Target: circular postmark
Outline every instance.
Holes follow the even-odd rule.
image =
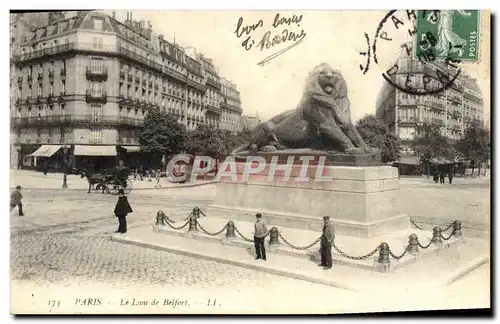
[[[461,69],[457,65],[461,61],[455,58],[436,55],[437,36],[435,30],[418,30],[418,19],[439,20],[439,10],[424,10],[420,11],[410,10],[399,11],[392,10],[385,14],[377,27],[371,45],[369,35],[365,33],[367,44],[367,51],[359,53],[367,58],[366,65],[359,65],[363,74],[367,73],[370,67],[371,60],[379,66],[378,47],[388,42],[392,42],[395,37],[389,37],[395,33],[408,33],[412,40],[402,44],[403,56],[398,58],[396,62],[382,73],[384,80],[397,89],[410,95],[428,95],[440,93],[453,86],[461,73]],[[409,62],[405,67],[399,66],[400,62]],[[449,43],[450,49],[453,45]],[[395,35],[401,37],[402,35]]]

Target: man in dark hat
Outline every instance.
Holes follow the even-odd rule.
[[[11,194],[10,206],[10,210],[14,209],[17,205],[18,209],[18,215],[20,216],[24,216],[23,209],[22,201],[21,186],[17,186],[15,191]]]
[[[118,232],[123,234],[127,232],[127,225],[126,218],[127,214],[133,212],[133,211],[129,203],[126,195],[125,194],[123,189],[119,189],[119,196],[114,210],[114,214],[118,217],[119,224],[119,228],[118,229],[115,233],[119,233]]]
[[[325,270],[332,268],[332,257],[331,250],[335,237],[335,232],[333,226],[330,221],[330,216],[323,216],[324,224],[323,231],[321,239],[321,245],[320,249],[321,255],[321,262],[320,266],[324,267]]]
[[[262,214],[258,213],[257,212],[256,216],[254,239],[256,254],[257,255],[255,259],[261,259],[265,261],[268,259],[266,259],[265,242],[265,238],[267,235],[268,230],[266,225],[262,219]]]

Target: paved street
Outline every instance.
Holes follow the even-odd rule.
[[[39,286],[65,284],[67,288],[75,286],[82,290],[83,285],[99,282],[120,289],[138,289],[138,287],[167,288],[171,291],[180,291],[184,289],[219,291],[221,295],[237,291],[239,300],[250,300],[260,293],[264,299],[252,303],[253,307],[262,307],[261,303],[271,297],[283,307],[303,307],[317,296],[328,295],[333,299],[319,303],[324,309],[332,311],[355,311],[360,304],[380,310],[382,306],[377,298],[365,297],[361,301],[355,293],[215,262],[197,259],[110,241],[109,236],[117,227],[117,220],[112,213],[117,196],[93,192],[89,194],[80,190],[44,189],[25,189],[23,201],[26,217],[18,217],[13,210],[11,214],[11,278],[20,288],[34,282]],[[425,206],[438,206],[441,213],[454,211],[450,218],[469,219],[489,222],[489,215],[479,214],[489,210],[489,183],[487,179],[457,181],[452,185],[438,185],[424,179],[401,179],[401,199],[406,202],[424,198],[427,204],[404,204],[407,213],[429,213]],[[203,209],[209,205],[215,193],[214,184],[195,187],[170,190],[157,189],[132,191],[128,198],[135,212],[129,216],[129,227],[151,225],[157,212],[160,208],[173,217],[185,217],[195,204]],[[461,287],[479,282],[483,283],[488,270],[485,266],[478,274],[471,276],[467,284],[460,281],[450,287],[448,301],[457,300]],[[477,213],[470,213],[459,204],[473,203],[478,205]],[[292,292],[299,292],[292,302],[286,303]],[[487,298],[484,293],[477,297],[479,304]],[[451,205],[444,199],[451,199],[458,203]],[[428,307],[436,306],[427,299]],[[21,177],[17,178],[22,184],[26,181]],[[341,305],[334,300],[344,300]],[[236,303],[236,299],[225,303]]]

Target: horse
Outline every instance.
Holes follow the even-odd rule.
[[[87,193],[90,193],[91,189],[94,189],[94,184],[98,184],[95,190],[97,190],[102,187],[102,194],[104,194],[104,192],[107,188],[107,186],[105,180],[105,175],[97,173],[93,174],[88,174],[86,170],[81,173],[81,178],[87,177],[86,178],[89,184],[89,188]]]

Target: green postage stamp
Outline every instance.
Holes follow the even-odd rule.
[[[415,58],[428,61],[439,60],[455,60],[476,62],[479,58],[478,52],[479,48],[480,22],[480,10],[419,10],[416,21],[416,30],[414,52]]]

